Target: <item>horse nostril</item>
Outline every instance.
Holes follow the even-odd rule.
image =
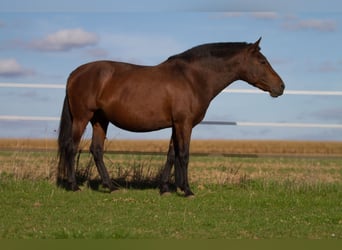
[[[282,90],[286,89],[285,88],[285,84],[283,82],[281,85]]]

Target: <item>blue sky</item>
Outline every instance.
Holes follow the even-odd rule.
[[[64,84],[70,72],[78,66],[86,62],[103,59],[117,60],[140,64],[152,65],[160,63],[168,57],[202,43],[215,42],[244,41],[253,42],[262,37],[261,45],[262,51],[275,69],[283,79],[288,90],[305,90],[342,91],[342,9],[338,1],[330,1],[330,6],[319,1],[300,2],[295,8],[267,1],[230,1],[230,6],[223,1],[187,1],[186,5],[178,1],[172,1],[172,6],[167,7],[166,1],[129,1],[95,1],[79,1],[51,3],[47,1],[12,1],[0,2],[0,82],[25,83]],[[274,99],[265,94],[244,94],[222,93],[212,102],[205,120],[252,122],[274,122],[342,124],[342,103],[341,96],[311,96],[287,95]],[[210,126],[199,125],[193,132],[193,138],[239,139],[342,140],[341,129]],[[0,88],[0,115],[37,116],[59,116],[64,96],[64,89]],[[0,121],[0,137],[55,137],[59,122]],[[140,134],[128,133],[110,126],[108,138],[168,138],[170,131],[166,130],[148,134]],[[230,88],[253,89],[245,82],[236,82]],[[91,131],[87,129],[86,136],[90,135]]]

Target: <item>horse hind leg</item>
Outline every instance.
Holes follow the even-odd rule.
[[[75,163],[75,159],[81,139],[85,129],[88,122],[89,121],[74,119],[72,126],[72,145],[69,150],[69,160],[66,167],[67,171],[68,181],[68,186],[70,186],[66,189],[69,189],[73,191],[77,191],[80,190],[77,184],[76,176]]]
[[[107,170],[104,163],[103,158],[104,143],[109,122],[98,112],[96,113],[95,113],[93,118],[91,121],[93,129],[92,144],[91,142],[90,151],[94,158],[95,164],[100,175],[102,180],[103,186],[109,188],[111,192],[112,191],[118,190],[117,189],[113,184],[110,178]]]
[[[70,190],[76,191],[79,190],[76,179],[75,162],[75,158],[81,138],[86,126],[90,119],[85,118],[87,113],[78,114],[81,110],[75,110],[78,111],[76,116],[72,114],[70,107],[68,93],[64,100],[64,102],[60,122],[58,140],[58,156],[59,160],[57,170],[57,186]],[[91,117],[93,113],[88,113],[89,117]]]

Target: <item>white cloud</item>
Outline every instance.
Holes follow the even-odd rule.
[[[232,18],[239,18],[243,16],[244,16],[245,13],[243,12],[215,12],[215,13],[211,15],[211,17],[219,19]]]
[[[31,44],[32,48],[43,51],[68,51],[72,49],[85,47],[97,44],[99,40],[98,36],[94,33],[85,31],[79,28],[77,29],[63,29],[51,34],[40,40],[33,41]]]
[[[278,18],[280,16],[275,12],[253,12],[252,11],[251,16],[257,19],[269,20],[273,20]]]
[[[265,12],[261,12],[255,11],[257,12],[220,12],[212,14],[211,17],[216,19],[241,18],[250,17],[254,19],[265,20],[274,20],[280,18],[280,16],[278,13],[269,11]]]
[[[289,30],[314,30],[322,32],[332,32],[336,30],[337,28],[337,24],[335,20],[329,19],[311,19],[303,20],[293,19],[284,23],[284,27]]]
[[[28,69],[26,69],[15,60],[17,59],[10,58],[8,59],[0,59],[0,76],[5,77],[15,77],[28,75],[33,74],[33,71]]]

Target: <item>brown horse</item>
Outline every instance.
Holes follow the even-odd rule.
[[[109,122],[125,130],[136,132],[146,132],[172,127],[172,134],[167,157],[160,184],[160,194],[170,191],[169,182],[172,166],[175,165],[175,185],[183,191],[186,196],[193,195],[188,182],[189,144],[193,127],[201,122],[212,99],[231,83],[237,80],[242,80],[265,91],[269,92],[272,97],[277,97],[283,94],[285,86],[283,82],[264,56],[260,53],[259,40],[253,44],[241,43],[215,43],[201,45],[169,58],[161,64],[154,66],[142,66],[119,62],[107,61],[92,62],[81,66],[71,73],[68,79],[65,98],[61,118],[58,141],[59,147],[59,160],[57,181],[58,185],[70,190],[78,190],[75,174],[75,158],[81,138],[87,124],[91,122],[93,130],[92,141],[90,148],[103,183],[107,187],[112,191],[116,189],[111,181],[103,160],[103,150],[106,133]]]

